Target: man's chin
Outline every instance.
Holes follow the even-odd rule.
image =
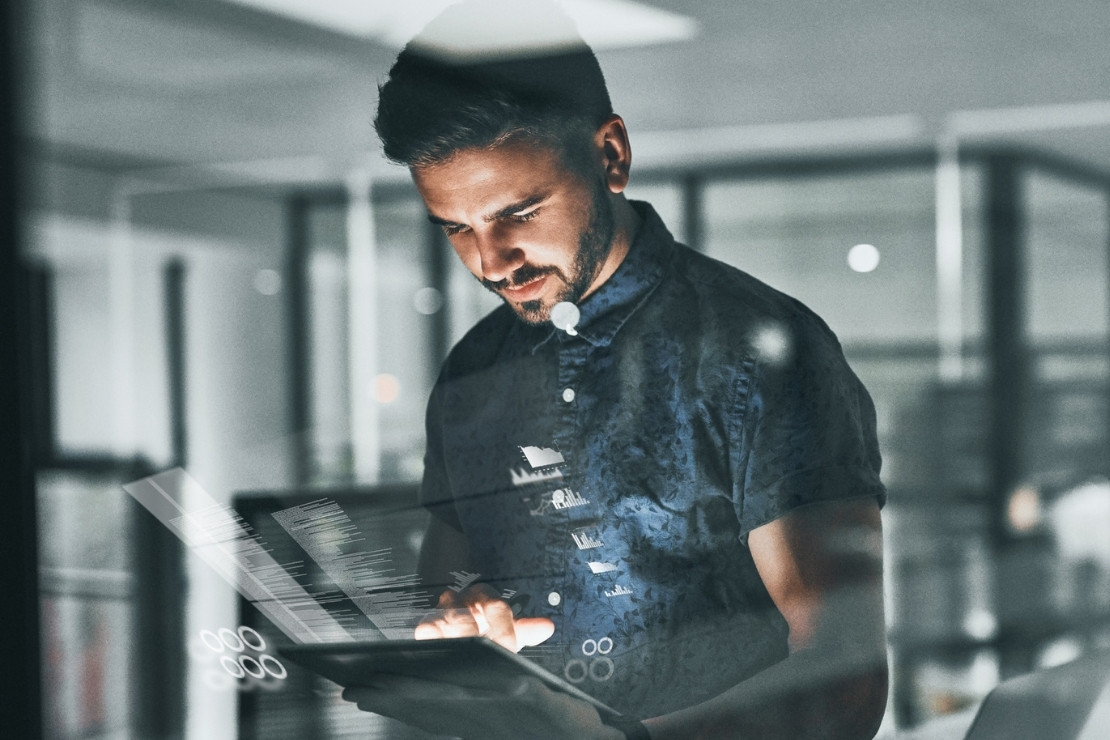
[[[528,324],[535,325],[539,325],[547,322],[550,318],[551,307],[545,305],[542,300],[532,300],[519,303],[508,302],[510,306],[519,317]]]

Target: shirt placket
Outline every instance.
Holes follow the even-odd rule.
[[[558,446],[567,453],[569,475],[566,481],[566,495],[574,498],[574,504],[560,512],[559,525],[551,529],[549,543],[557,550],[567,597],[562,604],[566,644],[564,677],[593,693],[614,675],[615,667],[609,655],[615,644],[612,631],[608,626],[614,611],[620,611],[624,604],[601,588],[616,575],[595,570],[595,565],[613,562],[612,542],[606,543],[602,525],[604,513],[602,491],[587,490],[586,466],[591,464],[586,443],[587,436],[585,426],[592,395],[585,390],[592,344],[582,339],[561,338],[559,343],[557,380],[559,411],[556,435]]]
[[[586,464],[585,451],[581,442],[581,421],[578,402],[578,392],[586,362],[589,344],[581,339],[560,338],[554,343],[556,354],[556,372],[555,395],[551,400],[555,407],[555,442],[568,462],[562,483],[566,501],[581,493],[582,466]],[[546,540],[546,564],[549,572],[563,574],[561,588],[575,593],[581,590],[575,587],[565,588],[581,578],[581,574],[576,572],[572,534],[574,526],[576,506],[571,505],[554,512]],[[558,605],[563,624],[567,624],[569,604],[560,590]]]

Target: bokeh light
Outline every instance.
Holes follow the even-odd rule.
[[[790,339],[784,329],[777,324],[765,324],[757,329],[752,336],[752,342],[761,359],[765,362],[775,365],[784,363],[790,355],[791,349]]]
[[[1041,498],[1038,490],[1029,486],[1023,486],[1014,490],[1009,497],[1007,508],[1007,516],[1009,524],[1014,531],[1024,533],[1032,531],[1040,524],[1042,517],[1042,511]]]
[[[416,311],[424,315],[433,315],[439,312],[442,308],[444,304],[443,294],[435,288],[431,287],[425,287],[416,291],[413,295],[413,305]]]
[[[878,267],[880,259],[879,251],[874,245],[862,243],[854,246],[849,250],[847,258],[849,267],[854,271],[861,273],[868,273],[873,271]]]
[[[399,397],[401,386],[399,381],[396,376],[387,373],[383,373],[376,376],[373,383],[372,391],[374,400],[385,405],[394,402]]]
[[[261,294],[269,296],[276,295],[281,291],[282,283],[281,275],[275,270],[266,268],[256,272],[254,279],[254,287]]]

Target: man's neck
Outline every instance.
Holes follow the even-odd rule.
[[[626,198],[622,196],[614,198],[613,207],[615,226],[610,251],[590,289],[583,295],[583,299],[595,292],[608,281],[624,261],[629,252],[641,225],[642,219]]]

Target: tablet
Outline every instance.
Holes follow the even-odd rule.
[[[485,637],[463,637],[425,640],[390,640],[366,643],[307,644],[284,647],[278,651],[295,662],[345,687],[370,686],[373,674],[393,674],[451,683],[467,684],[486,675],[494,679],[516,676],[530,676],[540,679],[547,686],[589,703],[597,709],[602,719],[619,717],[620,713],[595,699],[570,683]]]

